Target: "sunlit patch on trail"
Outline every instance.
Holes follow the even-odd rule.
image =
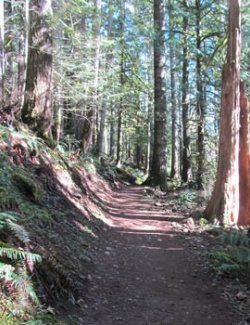
[[[182,251],[185,249],[182,247],[171,247],[169,248],[157,246],[150,246],[143,245],[139,246],[133,246],[133,247],[145,249],[154,250],[158,250],[173,251]]]

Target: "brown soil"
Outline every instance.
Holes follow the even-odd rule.
[[[221,284],[216,282],[210,274],[206,253],[210,243],[200,234],[192,230],[188,231],[179,226],[185,218],[169,205],[167,197],[158,195],[158,202],[155,196],[148,195],[146,189],[141,187],[120,185],[112,190],[102,182],[98,186],[98,181],[87,177],[85,183],[90,199],[101,207],[106,212],[103,219],[106,224],[99,233],[96,245],[93,249],[94,266],[88,270],[88,278],[89,282],[87,292],[83,292],[78,302],[80,310],[65,310],[64,314],[70,315],[66,324],[92,325],[161,325],[165,324],[178,325],[231,325],[239,324],[228,302],[224,299]]]

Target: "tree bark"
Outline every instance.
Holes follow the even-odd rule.
[[[201,51],[201,0],[196,0],[196,47],[197,51],[196,58],[196,89],[197,93],[196,100],[197,101],[196,105],[196,109],[198,121],[197,134],[197,177],[196,181],[198,190],[202,190],[203,188],[204,161],[204,122],[205,118],[204,103],[203,87],[202,78],[202,74]]]
[[[0,1],[0,77],[1,75],[0,82],[0,92],[1,100],[0,105],[1,103],[1,110],[4,105],[4,97],[5,79],[5,62],[4,43],[4,35],[5,31],[4,30],[4,1]]]
[[[100,156],[103,152],[104,143],[105,139],[105,128],[106,118],[108,107],[107,100],[109,99],[105,99],[105,101],[103,101],[101,110],[100,115],[100,125],[98,137],[98,152]],[[108,22],[107,35],[108,41],[112,39],[113,19],[113,10],[109,9],[109,15]],[[109,65],[112,65],[113,56],[112,52],[111,54],[107,53],[106,56],[106,61],[104,69],[106,73],[108,70]],[[109,7],[110,9],[111,8],[111,3],[109,3]],[[110,105],[112,105],[111,102]]]
[[[229,11],[229,25],[228,38],[227,61],[223,70],[222,85],[221,118],[219,149],[219,155],[217,176],[213,193],[204,213],[210,219],[217,219],[221,224],[228,225],[239,224],[239,218],[239,134],[240,112],[240,52],[241,46],[240,13],[240,0],[230,0]]]
[[[120,21],[121,45],[120,43],[121,48],[120,67],[120,78],[121,92],[120,105],[118,109],[117,126],[117,149],[116,153],[117,155],[116,159],[116,163],[118,166],[121,164],[122,146],[122,118],[124,107],[124,102],[123,93],[125,81],[125,59],[124,55],[125,41],[125,15],[126,17],[125,8],[125,1],[121,0],[120,5],[121,14]]]
[[[239,141],[239,212],[238,225],[242,225],[244,226],[250,224],[250,170],[249,139],[249,103],[247,98],[245,94],[244,85],[242,81],[240,84],[240,129],[239,134],[240,138]]]
[[[171,98],[172,132],[171,155],[171,172],[170,174],[171,178],[180,178],[180,172],[178,154],[178,137],[177,114],[177,110],[176,89],[176,85],[175,58],[174,34],[173,29],[174,29],[173,20],[173,14],[172,16],[173,6],[170,0],[168,1],[169,19],[169,52],[170,68],[171,90]]]
[[[111,158],[114,158],[115,156],[115,141],[114,137],[115,131],[115,123],[114,119],[115,119],[114,107],[114,103],[112,101],[111,105],[110,116],[110,135],[109,150],[109,154]]]
[[[15,94],[15,99],[20,112],[21,108],[22,109],[24,102],[25,89],[26,79],[26,73],[28,57],[29,29],[29,0],[25,0],[24,4],[18,6],[18,14],[20,18],[20,23],[18,46],[18,60],[17,83],[17,88]],[[21,2],[21,0],[18,1]]]
[[[22,110],[22,118],[25,123],[40,136],[46,138],[51,138],[52,112],[52,38],[51,21],[52,15],[51,0],[31,0],[30,21],[29,46],[28,56],[27,71],[24,104]]]
[[[182,181],[186,183],[191,181],[192,177],[191,162],[191,148],[190,144],[189,125],[189,107],[188,90],[189,86],[188,55],[188,20],[187,16],[183,16],[183,55],[182,78],[182,120],[183,134],[182,165]],[[185,0],[184,2],[185,8],[187,8],[187,4]]]
[[[90,102],[87,108],[86,118],[84,122],[83,139],[83,151],[86,155],[91,151],[96,143],[97,135],[97,120],[98,102],[97,98],[98,94],[98,82],[99,74],[100,40],[101,14],[101,6],[102,0],[95,0],[95,13],[93,19],[94,46],[94,51],[93,55],[94,57],[94,82],[91,93],[91,97]]]
[[[154,0],[154,30],[155,34],[154,45],[154,97],[155,101],[154,112],[154,135],[153,158],[152,165],[150,173],[150,177],[155,185],[166,186],[166,163],[167,165],[166,156],[167,139],[166,120],[166,96],[165,63],[165,53],[164,49],[165,39],[165,13],[164,2],[160,0]]]

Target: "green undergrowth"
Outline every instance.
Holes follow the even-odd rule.
[[[209,255],[213,263],[214,268],[219,274],[233,277],[242,275],[244,276],[248,276],[250,269],[250,239],[248,231],[244,230],[231,229],[229,230],[221,230],[219,235],[221,242],[221,247]]]
[[[177,199],[176,202],[177,205],[181,206],[185,205],[186,207],[190,208],[194,207],[197,203],[196,204],[197,193],[194,191],[189,190],[185,190],[179,194]]]
[[[12,209],[16,210],[24,217],[29,219],[42,220],[50,220],[50,214],[47,208],[40,205],[40,201],[42,200],[43,196],[43,192],[42,185],[37,182],[35,178],[32,178],[32,174],[30,170],[26,170],[22,168],[9,163],[5,154],[0,154],[0,167],[1,171],[0,176],[0,209]]]
[[[52,165],[58,171],[63,170],[72,176],[71,166],[88,164],[82,160],[76,161],[69,161],[60,151],[50,149],[43,140],[37,138],[31,133],[25,130],[18,132],[14,130],[0,127],[0,143],[1,147],[0,156],[0,285],[0,324],[26,324],[33,325],[59,324],[54,316],[49,313],[40,300],[40,296],[43,284],[51,286],[51,296],[56,300],[68,292],[74,302],[74,289],[77,285],[77,272],[83,273],[82,268],[79,272],[76,266],[80,265],[80,260],[89,261],[90,257],[85,250],[87,246],[85,238],[92,235],[92,229],[83,223],[83,217],[79,215],[79,221],[73,219],[74,213],[70,204],[67,208],[67,199],[54,192],[53,179],[51,181]],[[65,258],[64,245],[70,258]],[[76,222],[82,222],[81,229],[76,226]],[[37,272],[32,272],[40,267],[39,280]],[[20,149],[15,149],[16,143]],[[51,183],[53,188],[48,189]],[[41,161],[37,157],[42,157]]]

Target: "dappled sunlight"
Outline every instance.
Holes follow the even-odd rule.
[[[131,215],[131,219],[125,218],[110,218],[112,221],[112,227],[122,229],[138,231],[157,231],[166,232],[170,230],[171,228],[168,222],[164,222],[152,220],[153,219],[147,220],[141,220],[134,218],[133,219]]]
[[[182,221],[185,217],[173,213],[170,215],[162,205],[156,205],[154,198],[145,194],[145,190],[143,187],[135,186],[127,186],[120,184],[120,188],[114,187],[99,178],[95,175],[86,174],[82,179],[83,184],[87,190],[89,199],[97,206],[101,206],[102,214],[97,217],[110,227],[117,229],[131,231],[139,231],[150,232],[167,233],[171,228],[171,222],[176,221]]]
[[[154,250],[158,250],[173,251],[182,251],[185,249],[182,247],[173,247],[169,248],[157,246],[152,246],[143,245],[139,246],[130,246],[133,247],[145,249]]]
[[[156,238],[163,237],[167,237],[172,238],[178,235],[176,234],[178,233],[171,231],[166,232],[152,231],[148,231],[140,230],[130,231],[122,230],[118,233],[125,235],[132,235],[149,236],[155,236]]]

